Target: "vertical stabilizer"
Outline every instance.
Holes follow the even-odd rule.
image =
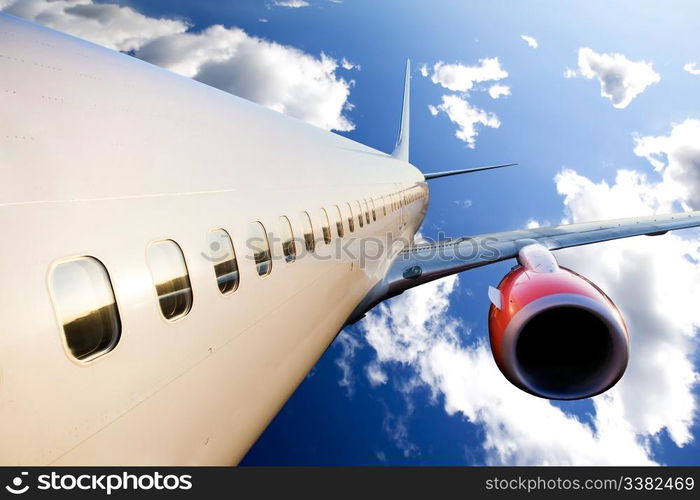
[[[410,118],[410,59],[407,59],[406,66],[405,80],[403,96],[402,112],[399,132],[395,148],[392,154],[393,157],[407,162],[409,161],[409,132],[410,126],[409,122]]]

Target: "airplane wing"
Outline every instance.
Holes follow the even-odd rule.
[[[664,234],[671,230],[700,227],[700,211],[629,218],[490,233],[427,244],[417,244],[398,253],[382,281],[378,283],[350,318],[349,322],[355,322],[378,303],[416,286],[459,272],[516,257],[523,246],[539,243],[548,249],[553,250],[642,235],[654,236]]]

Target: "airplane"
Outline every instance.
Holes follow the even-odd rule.
[[[490,287],[489,334],[496,364],[512,383],[535,396],[564,400],[590,397],[611,388],[622,376],[629,357],[629,333],[620,312],[601,289],[577,273],[559,266],[553,252],[560,248],[700,226],[700,211],[490,233],[430,243],[413,242],[429,204],[429,183],[442,177],[500,167],[504,165],[425,174],[409,163],[410,66],[407,62],[400,130],[395,150],[387,154],[131,57],[5,14],[0,14],[0,225],[2,232],[0,304],[0,463],[31,465],[160,465],[237,464],[342,329],[388,298],[436,279],[495,262],[514,259],[515,265],[497,287]]]

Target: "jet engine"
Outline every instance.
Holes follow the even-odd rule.
[[[629,337],[625,323],[618,309],[603,291],[587,279],[568,269],[560,267],[551,252],[543,246],[534,242],[521,248],[518,257],[519,264],[508,273],[496,288],[491,287],[488,292],[492,303],[489,313],[489,328],[492,353],[499,368],[508,380],[523,390],[537,396],[550,399],[569,400],[587,398],[603,392],[612,387],[623,376],[629,357]]]

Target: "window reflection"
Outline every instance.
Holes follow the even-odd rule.
[[[343,237],[344,235],[343,217],[339,206],[335,205],[336,215],[336,226],[338,237]]]
[[[212,261],[219,290],[222,294],[227,295],[234,292],[238,288],[239,280],[239,274],[236,257],[232,242],[229,233],[222,229],[217,229],[209,232],[208,241],[209,257]]]
[[[121,331],[121,323],[110,279],[107,271],[100,261],[91,257],[82,257],[56,265],[52,273],[51,284],[55,301],[54,306],[63,330],[66,344],[72,355],[79,360],[88,360],[110,351],[117,345]]]
[[[296,247],[290,220],[285,216],[281,216],[279,219],[280,229],[280,233],[285,261],[289,263],[294,262],[296,258]]]
[[[260,222],[254,222],[249,225],[248,240],[249,249],[252,249],[258,275],[262,277],[270,274],[272,266],[271,254],[268,240],[265,228]]]
[[[310,216],[307,212],[302,212],[301,216],[304,235],[305,247],[308,252],[313,252],[315,248],[315,242],[313,230],[313,227]]]
[[[331,233],[330,222],[327,213],[325,209],[321,208],[320,210],[322,223],[322,229],[323,237],[325,244],[331,244]]]
[[[346,203],[348,211],[348,219],[347,219],[349,231],[353,233],[355,228],[354,223],[354,218],[352,210],[350,203]]]
[[[147,259],[155,285],[161,311],[164,317],[170,321],[184,316],[190,311],[192,304],[192,291],[187,268],[181,248],[173,240],[162,240],[150,244],[147,250]]]

